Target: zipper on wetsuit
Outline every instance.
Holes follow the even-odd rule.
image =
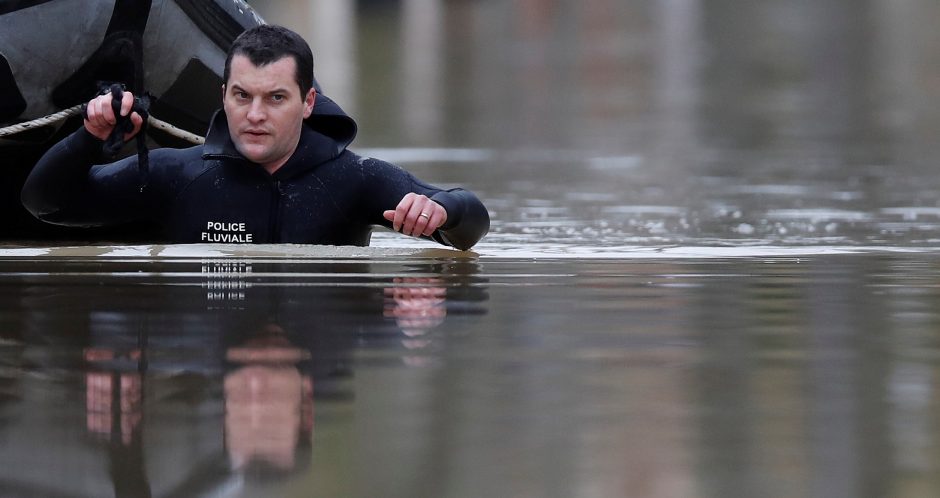
[[[281,219],[279,210],[281,194],[281,182],[278,180],[274,180],[272,184],[272,197],[269,218],[269,226],[271,231],[270,242],[273,243],[281,243],[280,224]]]

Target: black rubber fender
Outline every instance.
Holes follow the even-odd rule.
[[[10,66],[6,58],[0,53],[0,123],[18,116],[26,109],[27,104],[16,82]]]
[[[9,13],[43,4],[53,0],[6,0],[1,2],[0,3],[0,16]]]
[[[237,36],[247,28],[256,24],[256,18],[250,8],[238,8],[243,2],[233,1],[225,3],[224,6],[217,2],[212,2],[204,0],[175,0],[179,6],[204,34],[223,51],[227,51]]]

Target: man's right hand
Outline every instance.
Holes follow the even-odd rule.
[[[84,123],[84,127],[89,133],[103,141],[108,139],[117,122],[112,106],[112,97],[111,92],[94,98],[88,103]],[[133,131],[125,134],[123,141],[127,142],[139,132],[143,123],[143,119],[138,113],[132,112],[130,118],[133,125]],[[132,109],[134,102],[134,95],[126,90],[123,94],[120,111],[120,116],[126,116]]]

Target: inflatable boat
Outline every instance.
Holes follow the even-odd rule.
[[[236,36],[247,28],[264,23],[259,15],[243,0],[2,0],[0,4],[0,129],[53,114],[86,102],[98,92],[102,84],[118,82],[139,93],[146,92],[156,97],[150,111],[152,115],[181,129],[200,135],[204,134],[213,111],[220,106],[222,73],[227,50]],[[19,190],[28,171],[42,153],[55,142],[81,125],[80,118],[74,117],[54,124],[32,127],[25,131],[0,137],[0,181],[3,185],[0,228],[0,239],[27,238],[37,234],[55,232],[54,228],[41,226],[25,215],[19,203]],[[148,139],[160,145],[186,145],[152,126]]]

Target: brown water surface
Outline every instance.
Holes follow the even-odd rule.
[[[458,253],[382,232],[372,248],[173,246],[38,247],[10,242],[0,250],[0,496],[63,497],[81,496],[642,497],[919,497],[940,495],[940,250],[940,182],[935,168],[940,130],[940,38],[935,27],[940,5],[932,0],[769,0],[760,2],[683,0],[253,1],[264,18],[300,29],[313,42],[319,83],[361,124],[354,150],[398,163],[434,184],[467,186],[491,209],[492,231],[472,253]]]
[[[123,256],[0,257],[0,487],[6,496],[925,496],[940,490],[937,389],[940,259],[934,254],[874,253],[804,256],[538,260],[429,256],[413,252],[367,257],[318,256],[314,248],[308,255],[158,258]]]

